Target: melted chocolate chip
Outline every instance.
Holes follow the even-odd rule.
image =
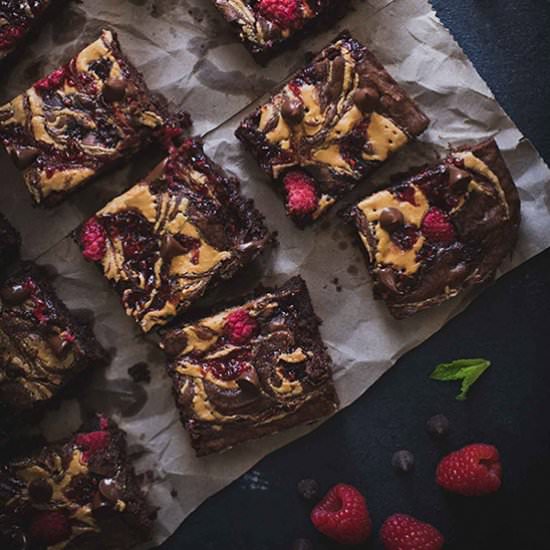
[[[448,168],[449,186],[454,189],[460,192],[464,192],[472,178],[470,174],[466,171],[459,168],[451,164]]]
[[[287,98],[282,105],[281,110],[281,114],[286,122],[292,125],[296,125],[300,123],[304,117],[304,106],[302,102],[297,99],[293,99]]]
[[[36,503],[45,503],[49,502],[53,494],[53,488],[47,480],[43,479],[36,479],[31,481],[28,487],[29,497]]]
[[[103,93],[103,97],[105,101],[110,102],[120,101],[125,97],[128,84],[126,80],[118,78],[110,78],[104,83]]]
[[[169,234],[165,234],[163,238],[161,245],[160,254],[163,259],[168,262],[175,257],[183,255],[188,251],[185,247],[181,245],[175,237]]]
[[[99,491],[104,498],[111,502],[117,502],[121,497],[121,490],[118,484],[112,479],[107,478],[100,481],[98,487]]]
[[[399,290],[397,286],[396,276],[394,272],[391,268],[383,268],[378,271],[378,279],[381,284],[385,287],[391,291],[395,293],[399,293]]]
[[[20,284],[16,283],[15,284],[3,287],[0,291],[0,296],[5,303],[9,305],[17,305],[21,304],[28,298],[29,298],[32,292],[30,288]]]
[[[353,96],[353,100],[355,104],[362,112],[367,113],[373,112],[376,108],[378,104],[380,97],[378,92],[375,88],[371,87],[364,87],[355,91]]]
[[[390,207],[383,209],[380,215],[380,223],[383,229],[390,232],[404,225],[404,217],[402,213],[399,209]]]
[[[239,375],[236,381],[241,390],[248,392],[255,393],[260,391],[260,382],[256,371],[253,367],[248,369],[244,369]]]
[[[30,166],[38,156],[40,154],[40,150],[35,147],[24,147],[20,148],[16,148],[14,152],[14,159],[16,164],[20,169],[24,169]]]

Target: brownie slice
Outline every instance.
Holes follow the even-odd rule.
[[[338,401],[332,381],[332,363],[319,332],[320,321],[314,313],[305,281],[295,276],[284,285],[244,304],[169,331],[163,338],[162,346],[169,357],[168,371],[173,380],[176,402],[184,425],[191,437],[192,444],[199,456],[227,449],[239,443],[270,434],[329,415],[337,409]]]
[[[231,278],[237,271],[250,262],[273,240],[264,223],[263,216],[254,208],[253,202],[241,196],[239,181],[228,176],[204,154],[200,139],[189,139],[176,149],[145,179],[111,202],[83,225],[79,240],[85,258],[97,264],[119,293],[127,313],[134,318],[145,332],[167,323],[173,318],[186,310],[213,285],[221,280]]]
[[[15,458],[0,466],[0,547],[7,550],[41,549],[102,550],[121,550],[131,548],[149,539],[153,514],[146,501],[127,455],[125,434],[111,421],[99,415],[90,427],[84,429],[66,441],[47,445],[24,456]]]
[[[7,266],[16,259],[19,254],[20,244],[20,236],[16,230],[0,212],[0,270]]]
[[[58,297],[40,269],[30,263],[23,270],[0,286],[0,409],[2,420],[10,419],[45,404],[51,400],[80,372],[106,362],[106,354],[95,338],[90,328],[77,320]]]
[[[343,34],[328,46],[305,68],[296,74],[283,88],[243,121],[235,134],[253,154],[261,167],[271,178],[277,190],[285,197],[287,212],[299,226],[305,226],[318,219],[331,206],[395,152],[424,131],[429,121],[412,100],[389,75],[369,50],[347,33]]]
[[[123,54],[115,33],[104,29],[100,38],[82,51],[66,64],[38,82],[28,90],[0,108],[0,139],[22,172],[25,183],[35,203],[49,205],[57,204],[69,193],[101,173],[135,154],[154,137],[167,121],[167,113],[152,96],[142,77]]]
[[[343,13],[349,4],[349,0],[214,0],[214,4],[239,35],[240,39],[252,54],[260,61],[266,61],[274,52],[279,50],[293,39],[303,35],[312,28],[313,24],[322,20],[335,19]]]
[[[385,300],[393,316],[399,319],[407,317],[419,311],[444,302],[469,288],[492,280],[500,264],[512,251],[516,243],[520,221],[520,202],[518,192],[495,141],[491,140],[474,146],[458,149],[436,164],[418,169],[396,177],[393,185],[387,189],[367,197],[354,208],[352,214],[367,255],[368,268],[374,280],[375,297]]]

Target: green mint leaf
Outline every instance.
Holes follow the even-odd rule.
[[[435,369],[430,376],[431,379],[441,381],[453,381],[462,380],[461,391],[456,398],[458,400],[465,400],[470,388],[489,367],[492,363],[486,359],[480,358],[475,359],[460,359],[447,363],[439,364]]]

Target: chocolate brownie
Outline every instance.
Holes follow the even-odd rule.
[[[374,280],[375,297],[385,300],[393,316],[399,319],[406,317],[456,296],[468,288],[485,283],[493,279],[500,264],[512,251],[516,243],[520,221],[520,199],[510,173],[494,139],[475,146],[460,148],[438,163],[396,177],[391,187],[366,198],[354,207],[352,214],[367,255],[368,268]]]
[[[390,76],[370,51],[347,33],[344,33],[317,56],[268,101],[243,121],[236,132],[237,136],[253,154],[263,170],[269,175],[278,191],[285,197],[287,212],[298,225],[304,226],[316,220],[341,197],[367,176],[391,155],[425,130],[429,121],[412,100]]]
[[[35,203],[50,205],[60,202],[69,193],[104,171],[130,157],[147,144],[167,122],[167,114],[151,94],[142,77],[123,54],[115,33],[105,30],[97,41],[88,46],[66,64],[38,82],[28,90],[0,108],[0,139],[23,174],[24,181]]]
[[[239,35],[241,40],[252,54],[260,61],[265,61],[276,51],[293,39],[302,35],[321,19],[334,19],[343,13],[349,4],[348,0],[214,0],[214,4]]]
[[[95,338],[90,328],[77,320],[58,297],[42,271],[29,263],[23,270],[0,286],[0,410],[4,420],[42,405],[53,399],[78,373],[105,362],[106,354]]]
[[[66,441],[46,445],[23,456],[14,458],[0,466],[0,548],[8,550],[45,549],[66,550],[122,550],[131,548],[149,539],[153,514],[144,497],[137,477],[127,456],[125,434],[113,422],[99,415],[89,427],[83,429]]]
[[[228,176],[204,154],[200,139],[189,139],[178,148],[172,148],[171,153],[148,177],[111,202],[83,225],[79,240],[85,259],[96,262],[121,296],[126,312],[136,320],[145,332],[165,324],[187,309],[215,283],[229,278],[258,255],[273,239],[264,224],[263,217],[240,193],[238,180]]]
[[[245,441],[267,435],[329,415],[336,410],[338,402],[332,380],[332,363],[319,333],[319,320],[314,312],[305,282],[299,277],[294,277],[281,287],[245,303],[167,332],[162,341],[162,346],[169,357],[168,371],[173,380],[176,403],[183,423],[190,435],[192,444],[198,455],[221,451]]]
[[[0,270],[10,264],[12,261],[16,259],[19,253],[20,245],[20,235],[16,230],[0,212]]]

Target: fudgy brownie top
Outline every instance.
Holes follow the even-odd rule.
[[[100,38],[82,51],[65,65],[38,82],[28,90],[0,108],[0,139],[23,173],[25,182],[35,202],[52,204],[62,199],[69,192],[93,177],[113,163],[134,153],[146,143],[166,122],[166,113],[153,98],[141,76],[123,55],[115,33],[104,30]]]
[[[0,466],[0,546],[7,550],[47,549],[96,550],[128,549],[148,539],[152,521],[152,511],[147,505],[133,470],[126,456],[125,434],[104,417],[98,416],[90,427],[84,429],[66,442],[48,445],[28,456],[20,457]]]
[[[332,384],[331,361],[319,333],[319,321],[313,311],[307,288],[301,278],[295,277],[279,289],[269,292],[238,307],[234,307],[169,332],[163,338],[163,347],[170,358],[169,370],[174,382],[176,398],[185,426],[190,432],[195,446],[201,454],[222,449],[240,441],[257,437],[280,429],[281,420],[295,414],[295,419],[283,427],[309,421],[334,412],[338,403]]]
[[[339,38],[325,49],[266,103],[245,119],[237,130],[236,135],[254,154],[263,170],[277,183],[277,187],[285,197],[288,213],[302,226],[318,218],[343,195],[392,154],[425,130],[429,121],[410,98],[389,75],[368,49],[344,32]]]
[[[94,337],[91,329],[75,320],[37,267],[28,264],[24,270],[0,286],[0,410],[4,408],[11,412],[28,410],[51,399],[78,373],[85,369],[106,362],[106,354]]]
[[[206,288],[214,281],[232,276],[239,268],[253,259],[270,241],[272,237],[263,223],[263,218],[250,201],[241,197],[238,180],[229,177],[205,155],[200,140],[186,140],[144,180],[111,202],[82,227],[80,241],[84,256],[89,260],[97,262],[121,295],[126,312],[137,320],[144,332],[165,324],[188,307],[205,292]]]
[[[366,198],[355,207],[353,213],[361,238],[368,255],[369,268],[375,279],[375,293],[387,301],[393,315],[399,318],[404,317],[455,296],[465,288],[491,280],[504,257],[515,247],[520,219],[520,203],[517,190],[495,142],[491,140],[476,146],[459,149],[441,162],[396,177],[392,187]]]

